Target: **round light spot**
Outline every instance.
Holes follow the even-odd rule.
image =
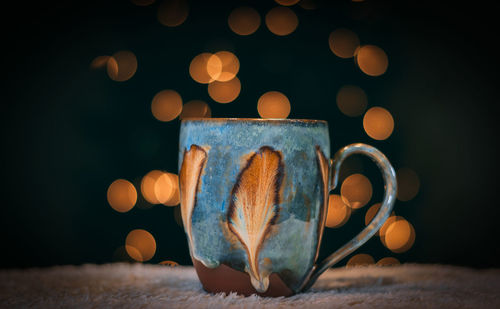
[[[121,82],[128,80],[133,77],[136,72],[137,68],[137,59],[134,53],[130,51],[119,51],[110,57],[107,62],[107,71],[108,75],[112,80]]]
[[[211,78],[215,80],[224,82],[229,81],[235,77],[239,70],[240,64],[238,58],[232,53],[228,51],[221,51],[214,54],[208,59],[207,64],[207,71]]]
[[[155,189],[157,180],[164,174],[164,172],[157,170],[152,170],[143,177],[141,183],[141,192],[143,196],[146,201],[152,204],[159,204],[161,203],[157,197],[156,194]]]
[[[327,213],[326,226],[330,228],[336,228],[340,227],[345,224],[348,220],[350,216],[351,212],[351,208],[345,203],[348,201],[343,200],[341,196],[336,194],[331,194],[329,197],[328,211]]]
[[[261,22],[261,18],[258,12],[254,9],[250,7],[241,7],[233,10],[230,14],[228,18],[228,24],[231,30],[237,34],[244,36],[252,34],[257,31],[259,27]]]
[[[186,0],[166,0],[159,4],[157,17],[159,22],[164,25],[170,27],[175,27],[181,25],[187,19],[189,11],[189,7]]]
[[[411,169],[407,168],[400,168],[396,173],[398,187],[397,190],[397,198],[402,201],[408,201],[412,199],[416,196],[418,192],[420,187],[420,183],[418,175]]]
[[[287,97],[283,93],[276,91],[270,91],[265,93],[259,98],[257,107],[259,115],[263,118],[287,118],[290,113],[291,108],[290,103]]]
[[[372,256],[368,254],[356,254],[349,259],[346,266],[349,267],[360,266],[364,266],[372,264],[376,263],[375,262]]]
[[[100,69],[106,67],[107,67],[107,63],[110,57],[111,56],[99,56],[95,58],[94,58],[91,63],[90,66],[91,69]]]
[[[371,183],[368,178],[361,174],[353,174],[346,178],[342,184],[341,189],[341,193],[342,197],[346,199],[351,207],[351,208],[355,209],[360,208],[367,204],[370,200],[372,195],[372,187]]]
[[[180,202],[180,194],[179,183],[179,179],[178,175],[170,173],[165,173],[168,178],[169,176],[169,183],[171,186],[172,193],[167,197],[169,198],[161,202],[163,203],[163,204],[167,206],[175,206],[179,204]],[[155,190],[158,190],[158,182],[155,187]]]
[[[359,67],[361,71],[370,76],[379,76],[385,73],[387,69],[388,65],[388,58],[385,52],[379,47],[372,45],[364,45],[357,49],[356,56],[356,62]]]
[[[328,43],[329,41],[329,46],[332,52],[336,55],[341,58],[349,58],[353,57],[356,50],[359,47],[360,43],[358,36],[353,31],[343,28],[339,28],[332,32],[329,36]]]
[[[171,267],[175,267],[180,265],[178,263],[174,261],[166,260],[167,261],[163,261],[158,264],[167,266]]]
[[[156,243],[154,237],[148,231],[141,229],[135,229],[130,232],[126,237],[125,246],[127,253],[135,260],[140,262],[144,262],[150,260],[154,255],[156,251]]]
[[[191,77],[198,83],[207,84],[215,81],[208,72],[208,61],[213,54],[209,53],[202,53],[193,58],[190,64],[189,71]],[[218,57],[212,60],[210,69],[213,75],[215,71],[222,72],[222,63]]]
[[[368,225],[373,219],[378,212],[381,206],[381,203],[376,203],[369,208],[365,215],[365,225]]]
[[[229,81],[225,82],[221,82],[217,81],[213,82],[208,85],[208,92],[210,97],[215,101],[219,103],[228,103],[234,101],[238,96],[241,90],[241,84],[238,78],[235,77]]]
[[[378,266],[389,266],[398,265],[400,264],[399,260],[393,257],[385,257],[381,259],[375,264]]]
[[[176,185],[173,181],[173,180],[168,173],[163,172],[156,180],[154,186],[154,192],[156,199],[159,203],[163,204],[171,200],[175,193],[176,189],[175,187]]]
[[[133,208],[136,203],[137,199],[137,192],[135,188],[132,183],[124,179],[117,179],[110,185],[107,191],[107,198],[108,202],[113,209],[117,211],[122,213],[127,212]]]
[[[339,110],[346,115],[352,117],[358,116],[362,115],[366,108],[368,103],[367,97],[364,91],[360,87],[351,85],[345,85],[338,91],[336,99]]]
[[[392,134],[394,127],[394,120],[390,112],[384,108],[380,107],[371,107],[365,114],[363,120],[363,125],[364,129],[368,136],[376,140],[384,140],[388,138]]]
[[[298,25],[298,19],[296,15],[290,8],[284,7],[275,7],[269,11],[266,15],[265,20],[266,25],[273,34],[281,36],[285,36],[290,34],[295,31]]]
[[[385,236],[388,228],[392,223],[397,221],[403,219],[403,218],[399,216],[391,215],[384,223],[378,232],[378,236],[379,236],[381,241],[384,246],[386,246],[385,241]]]
[[[172,90],[163,90],[156,94],[152,101],[151,108],[153,115],[157,120],[166,122],[174,119],[179,116],[182,111],[182,99],[180,95],[176,91]]]
[[[414,242],[415,238],[415,232],[413,226],[408,221],[404,219],[400,219],[393,222],[388,227],[384,237],[384,243],[387,248],[392,251],[396,253],[401,253],[406,251],[410,249]]]
[[[179,116],[180,119],[193,118],[205,118],[211,117],[211,110],[207,103],[203,101],[199,100],[192,100],[188,102],[183,106],[181,114]]]
[[[284,6],[290,6],[294,5],[300,1],[301,0],[275,0],[276,2],[277,3]]]

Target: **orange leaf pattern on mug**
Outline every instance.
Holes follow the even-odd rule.
[[[184,150],[183,160],[179,174],[181,197],[181,214],[184,227],[189,239],[190,247],[194,247],[192,243],[193,239],[191,229],[192,214],[196,204],[196,196],[199,189],[201,175],[207,160],[207,151],[201,147],[194,144],[190,146],[190,151]]]
[[[316,146],[316,151],[318,168],[320,172],[321,184],[322,204],[320,208],[320,213],[318,219],[318,230],[317,247],[315,256],[314,260],[316,260],[318,256],[324,228],[328,209],[329,195],[329,178],[328,180],[329,172],[329,165],[328,160],[323,153],[319,146]]]
[[[227,215],[228,228],[237,237],[247,254],[248,266],[245,270],[249,273],[252,285],[259,292],[265,292],[269,285],[269,273],[259,270],[259,256],[260,250],[279,214],[279,205],[281,198],[281,188],[284,169],[281,153],[268,146],[263,146],[249,158],[246,164],[239,174],[231,194],[231,199]]]

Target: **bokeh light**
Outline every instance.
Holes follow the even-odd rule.
[[[238,58],[232,53],[228,51],[220,51],[212,55],[211,55],[207,62],[207,72],[211,78],[211,79],[223,82],[229,81],[235,77],[239,70],[240,64]]]
[[[113,209],[119,212],[123,213],[128,211],[132,209],[136,203],[137,199],[137,191],[132,183],[124,179],[117,179],[110,185],[107,191],[107,198],[108,202]]]
[[[412,169],[408,168],[400,168],[396,173],[398,187],[397,188],[397,198],[401,201],[408,201],[412,199],[416,196],[418,192],[420,187],[420,183],[418,175]]]
[[[90,65],[90,68],[93,69],[99,69],[107,67],[107,63],[110,57],[111,56],[97,56],[97,57],[93,59]]]
[[[385,246],[385,237],[388,227],[394,222],[403,218],[399,216],[391,215],[384,223],[380,229],[379,228],[378,234],[383,245]]]
[[[379,47],[372,45],[364,45],[357,49],[356,54],[356,62],[361,71],[370,76],[379,76],[385,73],[387,69],[388,65],[388,58],[385,52]]]
[[[167,266],[171,267],[175,267],[180,265],[178,263],[174,261],[166,260],[167,261],[163,261],[158,264]]]
[[[276,91],[270,91],[265,93],[260,97],[258,101],[257,108],[259,115],[263,118],[287,118],[290,113],[291,108],[290,103],[287,97],[283,93]]]
[[[180,200],[179,180],[178,175],[157,170],[152,170],[144,176],[141,182],[141,192],[146,201],[152,204],[163,204],[169,206],[174,206],[179,204]]]
[[[367,210],[367,211],[365,215],[365,225],[368,225],[373,219],[379,210],[381,206],[381,203],[377,203],[373,205]]]
[[[346,178],[343,182],[341,188],[341,194],[343,198],[347,200],[351,208],[356,209],[360,208],[367,204],[370,200],[372,196],[372,187],[371,183],[368,178],[361,174],[353,174]]]
[[[336,228],[340,227],[345,224],[348,220],[350,216],[351,212],[351,208],[347,205],[347,201],[343,200],[341,196],[336,194],[331,194],[329,197],[329,201],[326,222],[326,226],[330,228]]]
[[[415,240],[415,231],[412,225],[406,220],[402,218],[396,220],[390,224],[385,233],[384,238],[384,245],[390,250],[396,253],[401,253],[409,250],[412,246]]]
[[[165,122],[170,121],[174,119],[179,116],[182,111],[182,99],[180,95],[176,91],[172,90],[163,90],[155,95],[152,101],[151,108],[153,116],[158,120]]]
[[[184,119],[193,117],[198,118],[206,118],[211,117],[211,110],[207,103],[203,101],[199,100],[192,100],[183,105],[183,106],[181,114],[179,116],[180,119]]]
[[[235,77],[229,81],[225,82],[214,81],[208,85],[208,92],[210,97],[215,101],[219,103],[228,103],[234,101],[238,96],[241,90],[241,84],[238,78]]]
[[[258,12],[254,9],[250,7],[241,7],[233,10],[230,14],[228,18],[228,24],[231,30],[237,34],[244,36],[252,34],[257,31],[260,26],[261,22],[261,18]]]
[[[367,97],[364,91],[360,87],[352,85],[345,85],[338,91],[336,99],[339,110],[344,114],[348,116],[353,117],[362,115],[366,108],[368,103]]]
[[[141,192],[146,201],[152,204],[160,204],[160,202],[157,197],[156,195],[155,188],[157,180],[163,175],[163,172],[158,170],[152,170],[143,177],[141,183]]]
[[[273,34],[281,36],[285,36],[290,34],[295,31],[298,25],[298,19],[295,13],[289,8],[280,6],[272,9],[266,14],[265,18],[265,22],[267,27]]]
[[[150,260],[154,255],[156,251],[156,242],[152,234],[145,230],[141,229],[135,229],[130,232],[126,237],[125,246],[126,250],[130,257],[137,261],[144,262]]]
[[[294,5],[300,1],[301,0],[275,0],[276,2],[277,3],[284,6],[290,6]]]
[[[208,60],[210,59],[213,54],[209,53],[202,53],[193,58],[190,64],[189,69],[190,76],[198,83],[207,84],[216,80],[209,75],[207,68],[208,64]],[[218,70],[220,73],[222,70],[222,63],[219,58],[214,58],[211,63],[211,70],[213,75],[213,71]],[[219,62],[216,61],[219,60]]]
[[[356,50],[359,46],[360,42],[357,34],[350,30],[344,28],[340,28],[333,31],[329,36],[328,40],[331,51],[337,56],[341,58],[350,58],[354,56]]]
[[[138,62],[137,64],[137,59],[134,53],[130,51],[119,51],[112,55],[108,60],[106,64],[107,66],[107,71],[108,75],[112,80],[121,82],[126,81],[133,77],[137,70]]]
[[[381,259],[375,264],[378,266],[388,266],[399,265],[400,263],[401,262],[397,259],[393,257],[385,257]]]
[[[367,254],[356,254],[349,259],[346,265],[347,267],[362,266],[370,265],[375,263],[374,259],[371,255]]]
[[[165,0],[159,4],[157,16],[159,22],[164,25],[170,27],[175,27],[181,25],[187,19],[189,11],[189,7],[186,0]]]
[[[390,112],[384,108],[380,107],[371,107],[365,114],[363,120],[363,125],[364,129],[368,136],[376,140],[384,140],[388,138],[392,134],[394,127],[394,120]]]

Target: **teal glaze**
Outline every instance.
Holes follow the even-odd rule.
[[[207,160],[200,178],[195,207],[192,213],[192,222],[190,250],[192,256],[211,269],[223,263],[239,271],[244,271],[249,267],[245,250],[228,240],[227,213],[233,187],[237,178],[249,155],[256,152],[263,146],[268,146],[281,153],[284,169],[279,215],[268,237],[262,245],[258,261],[261,267],[278,274],[284,283],[294,292],[298,292],[314,265],[319,236],[320,214],[324,206],[322,177],[319,168],[316,150],[317,145],[326,158],[330,158],[330,144],[327,122],[321,121],[242,119],[190,119],[182,121],[180,133],[179,166],[180,170],[185,150],[190,150],[191,144],[207,148]]]

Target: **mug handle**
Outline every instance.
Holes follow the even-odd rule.
[[[338,262],[364,244],[380,229],[391,213],[395,201],[397,189],[397,185],[395,172],[392,166],[384,154],[374,147],[360,143],[356,143],[344,147],[335,154],[330,166],[329,177],[329,191],[335,189],[338,183],[338,178],[341,165],[346,158],[353,154],[363,154],[371,158],[377,165],[382,172],[385,185],[385,192],[382,204],[378,212],[371,222],[354,238],[339,249],[329,256],[319,264],[314,266],[309,276],[309,279],[305,281],[300,290],[302,292],[309,289],[323,272]]]

